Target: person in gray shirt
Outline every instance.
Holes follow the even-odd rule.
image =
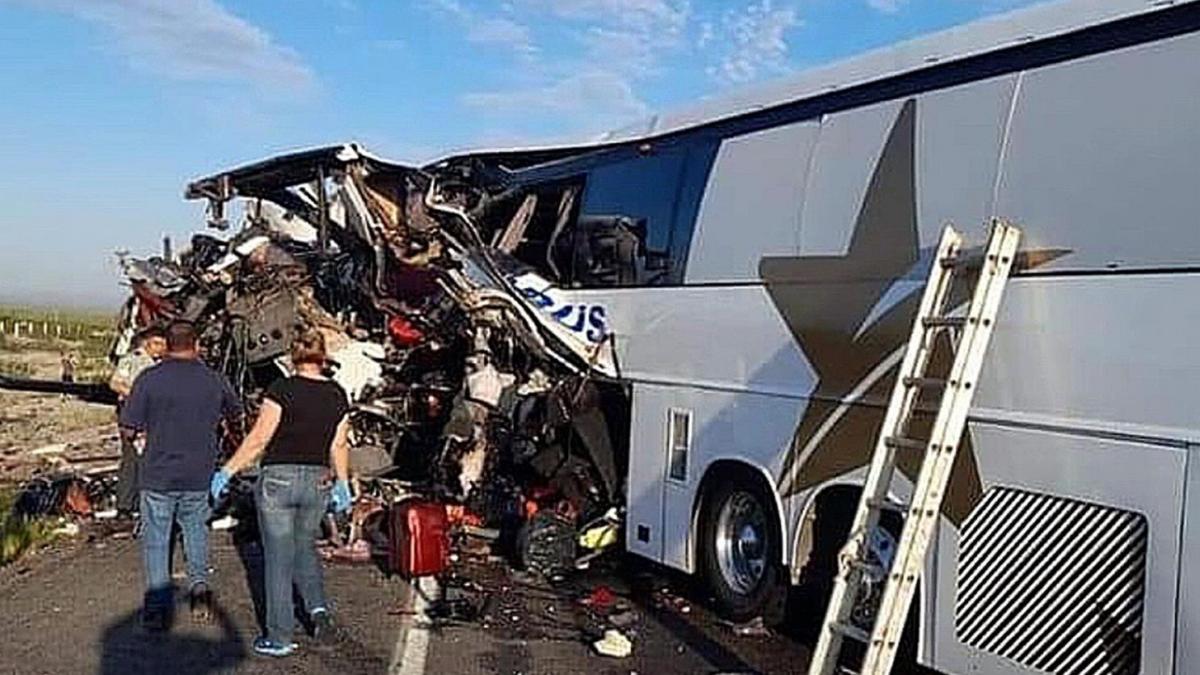
[[[118,416],[138,376],[161,359],[166,350],[165,334],[161,327],[152,326],[140,332],[134,339],[134,348],[120,358],[108,385],[118,396]],[[121,449],[116,494],[118,515],[131,521],[138,510],[139,492],[139,451],[130,438],[122,435],[120,439]]]

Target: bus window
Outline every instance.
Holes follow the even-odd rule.
[[[580,217],[561,247],[569,251],[563,275],[570,286],[580,287],[635,286],[679,283],[683,272],[671,250],[677,238],[674,234],[678,205],[678,194],[688,152],[683,147],[648,154],[621,162],[593,169],[587,176]]]

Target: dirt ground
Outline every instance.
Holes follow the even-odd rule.
[[[84,402],[73,398],[50,394],[38,394],[0,390],[0,484],[22,482],[38,470],[53,468],[67,462],[79,462],[82,469],[99,469],[114,463],[119,455],[115,413],[112,406]],[[45,379],[57,379],[60,374],[59,353],[54,351],[23,350],[17,351],[0,351],[0,361],[11,373],[15,367],[21,376]]]
[[[0,391],[0,483],[21,482],[38,470],[60,466],[64,461],[80,463],[81,468],[102,468],[107,464],[113,464],[119,456],[119,447],[114,409],[110,406],[88,403],[55,395]],[[50,446],[65,445],[59,449]]]

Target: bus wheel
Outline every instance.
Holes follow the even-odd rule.
[[[783,584],[784,574],[780,564],[780,538],[772,505],[758,481],[739,478],[714,485],[702,504],[700,557],[701,569],[722,613],[734,621],[746,621],[758,616],[772,622],[781,614],[785,600]]]

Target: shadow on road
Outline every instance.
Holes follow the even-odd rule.
[[[257,539],[257,531],[249,531],[239,530],[234,533],[234,542],[238,557],[242,565],[246,583],[252,602],[257,626],[265,635],[266,617],[265,578],[265,563],[261,542]]]
[[[161,633],[148,633],[141,628],[139,612],[132,612],[106,627],[102,641],[102,653],[99,675],[114,675],[130,673],[170,673],[174,675],[198,675],[231,670],[248,657],[248,650],[227,612],[217,604],[213,609],[213,622],[218,630],[205,629],[202,635],[195,631],[182,632],[178,626],[173,631]]]

